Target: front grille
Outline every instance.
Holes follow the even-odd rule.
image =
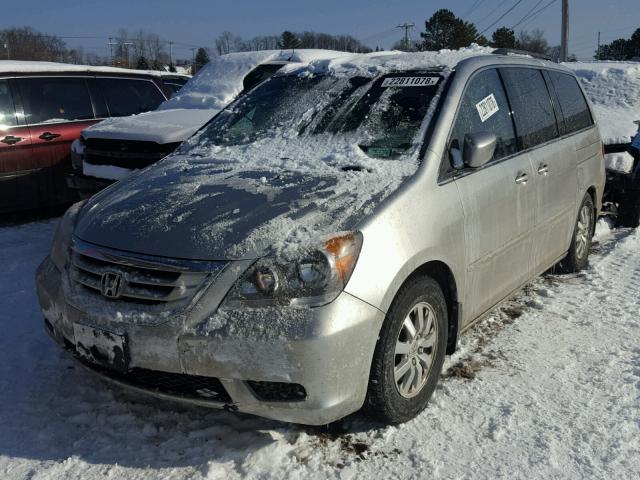
[[[141,368],[133,368],[126,373],[122,373],[94,364],[84,361],[80,361],[84,365],[102,375],[124,384],[150,391],[189,399],[206,400],[227,403],[231,403],[231,398],[218,378],[165,372]]]
[[[300,384],[280,382],[247,381],[248,384],[260,400],[267,401],[288,401],[286,402],[302,401],[306,399],[307,395],[305,388]]]
[[[116,166],[129,169],[138,169],[143,168],[163,158],[174,151],[181,144],[179,142],[164,144],[159,144],[155,142],[145,141],[122,140],[108,139],[87,139],[84,154],[84,161],[94,165],[105,165]]]
[[[108,300],[123,300],[129,302],[147,304],[164,304],[189,300],[198,292],[210,275],[215,275],[221,271],[225,264],[224,262],[184,262],[136,257],[92,246],[75,239],[71,257],[70,278],[77,285]],[[120,280],[117,290],[105,291],[105,275],[116,275]]]

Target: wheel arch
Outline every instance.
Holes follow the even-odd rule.
[[[455,352],[459,333],[461,329],[462,311],[462,307],[458,297],[458,286],[453,271],[445,262],[438,260],[433,260],[424,263],[418,267],[409,275],[405,279],[395,293],[394,298],[403,287],[410,281],[418,276],[428,276],[435,280],[442,290],[447,304],[448,324],[447,348],[445,353],[450,354]]]

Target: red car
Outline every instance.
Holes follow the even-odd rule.
[[[95,67],[39,62],[0,61],[0,214],[69,203],[77,200],[77,193],[66,186],[65,177],[70,170],[70,143],[79,137],[81,131],[104,118],[130,115],[153,110],[173,93],[173,87],[164,83],[161,72],[148,72],[106,67]]]

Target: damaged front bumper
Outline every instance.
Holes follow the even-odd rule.
[[[315,308],[286,307],[229,309],[221,305],[226,294],[241,273],[242,268],[225,268],[186,311],[177,314],[132,316],[117,307],[118,302],[104,299],[100,302],[112,302],[112,308],[106,308],[98,302],[83,302],[80,308],[75,300],[67,273],[61,273],[47,256],[37,271],[37,290],[48,331],[61,346],[78,356],[78,340],[75,336],[74,325],[88,326],[127,339],[127,369],[115,369],[87,360],[86,354],[80,358],[83,364],[103,377],[121,385],[160,397],[211,407],[235,410],[283,421],[314,425],[327,424],[358,410],[365,400],[372,357],[384,314],[374,307],[345,292],[328,305]]]

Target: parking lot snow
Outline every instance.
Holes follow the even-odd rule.
[[[354,478],[390,477],[397,478],[635,478],[640,468],[640,321],[640,234],[636,231],[610,231],[604,223],[598,225],[599,238],[588,269],[580,275],[564,276],[549,274],[527,286],[516,298],[495,310],[463,337],[460,351],[446,362],[443,377],[428,408],[414,420],[397,427],[383,427],[356,416],[345,421],[346,433],[340,434],[241,415],[161,402],[110,387],[73,363],[44,333],[34,291],[34,270],[49,248],[55,220],[0,228],[0,323],[3,328],[0,345],[0,479],[113,479]]]

